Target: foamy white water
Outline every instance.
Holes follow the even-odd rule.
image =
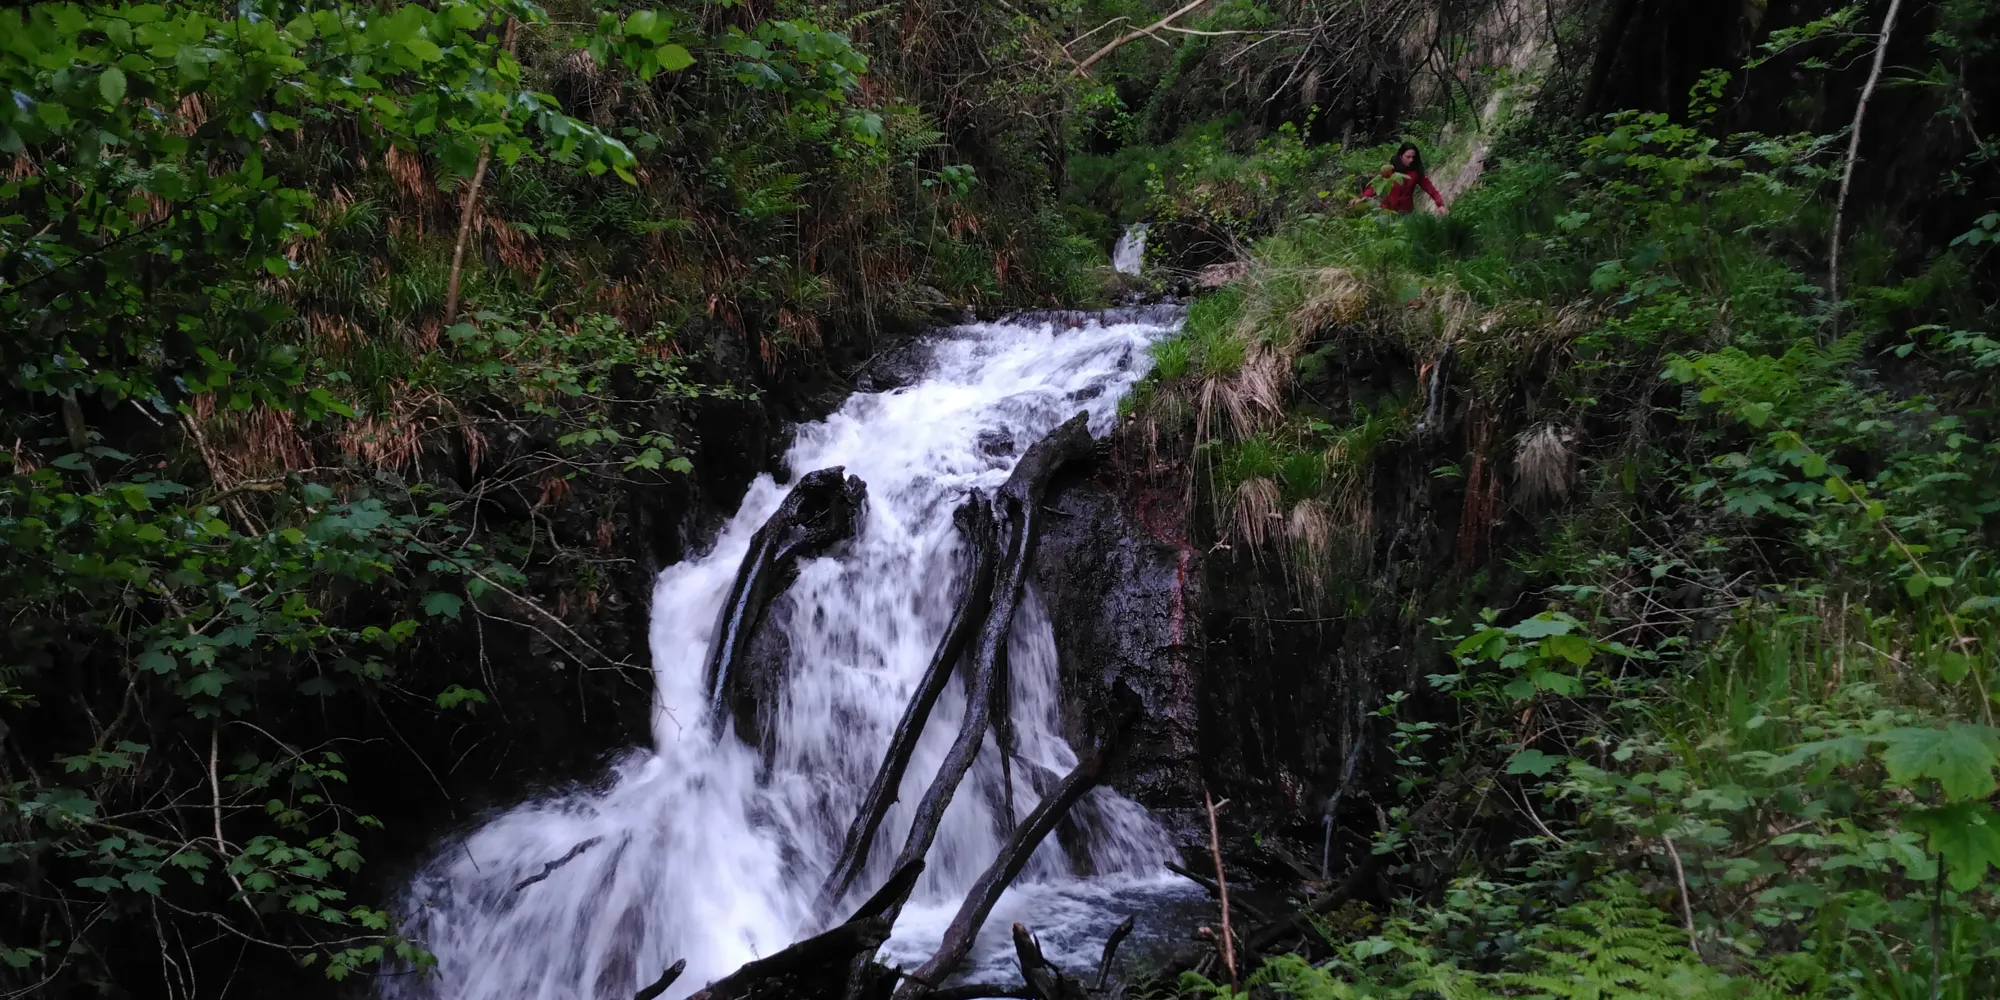
[[[654,592],[651,638],[656,686],[652,747],[623,761],[606,790],[527,803],[450,845],[416,878],[406,899],[407,929],[438,957],[437,975],[391,982],[388,997],[448,1000],[627,1000],[676,959],[688,961],[671,1000],[816,931],[810,907],[887,746],[891,732],[947,624],[968,558],[951,516],[969,490],[998,488],[1025,449],[1081,409],[1097,435],[1110,431],[1119,399],[1146,371],[1149,345],[1178,326],[1178,315],[1159,311],[1089,320],[1079,327],[1034,320],[967,325],[936,338],[921,380],[884,393],[856,394],[826,420],[800,428],[786,461],[795,474],[837,465],[868,483],[867,511],[855,540],[800,564],[798,578],[768,613],[790,642],[771,766],[724,725],[719,741],[708,724],[704,666],[719,612],[749,541],[789,490],[768,476],[757,479],[708,552],[662,571]],[[1088,968],[1107,928],[1125,915],[1112,904],[1160,885],[1172,842],[1139,805],[1101,788],[1071,812],[1070,854],[1051,835],[989,919],[971,964],[990,972],[1010,950],[1004,927],[1020,919],[1041,934],[1053,957]],[[991,734],[941,823],[924,875],[883,957],[910,967],[929,956],[964,894],[1002,847],[1002,772]],[[1077,760],[1059,732],[1058,665],[1048,613],[1031,587],[1015,620],[1008,650],[1019,764],[1012,769],[1016,819],[1039,801],[1033,772],[1065,774]],[[965,712],[963,684],[955,678],[934,711],[863,875],[833,921],[881,884]],[[592,844],[542,881],[514,888],[584,842]]]
[[[1133,223],[1121,236],[1114,246],[1112,254],[1112,263],[1115,270],[1122,273],[1137,275],[1143,269],[1144,255],[1149,223]]]

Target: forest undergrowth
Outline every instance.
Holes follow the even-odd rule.
[[[1156,348],[1156,371],[1128,405],[1127,433],[1170,463],[1184,457],[1214,545],[1258,552],[1309,606],[1357,616],[1385,605],[1433,646],[1411,684],[1373,707],[1396,787],[1372,839],[1400,888],[1381,906],[1318,907],[1288,953],[1231,977],[1218,961],[1186,976],[1175,995],[1287,997],[1989,997],[2000,991],[2000,822],[1996,806],[2000,480],[1990,216],[1969,219],[1951,245],[1899,251],[1865,230],[1849,249],[1841,299],[1827,296],[1825,246],[1844,147],[1838,135],[1726,134],[1712,116],[1726,76],[1710,75],[1681,114],[1623,112],[1567,134],[1530,115],[1502,125],[1482,179],[1439,216],[1346,209],[1355,185],[1391,148],[1317,150],[1286,134],[1234,152],[1184,143],[1152,186],[1151,210],[1209,232],[1245,231],[1246,184],[1276,184],[1286,210],[1246,240],[1248,271],[1195,302],[1182,335]],[[1429,594],[1385,590],[1376,569],[1388,523],[1414,514],[1381,509],[1376,479],[1399,472],[1455,483],[1464,505],[1424,529],[1457,532],[1456,581]],[[1400,373],[1367,385],[1342,376],[1362,361]]]

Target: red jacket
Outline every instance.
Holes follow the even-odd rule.
[[[1399,172],[1394,174],[1382,205],[1385,210],[1400,214],[1408,214],[1414,210],[1414,193],[1419,184],[1439,208],[1444,208],[1443,198],[1426,174],[1416,174],[1412,183],[1412,174]],[[1376,186],[1372,183],[1363,193],[1364,198],[1376,197]]]

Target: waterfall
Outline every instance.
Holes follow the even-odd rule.
[[[1115,270],[1122,273],[1137,275],[1142,271],[1147,231],[1150,224],[1141,222],[1130,225],[1116,243],[1112,253],[1112,263]]]
[[[1112,429],[1119,400],[1147,369],[1150,344],[1179,326],[1178,312],[1159,310],[1043,317],[963,326],[935,335],[921,350],[921,376],[902,388],[854,395],[826,420],[800,427],[785,463],[795,474],[837,465],[867,482],[865,518],[854,540],[800,564],[796,580],[767,613],[788,647],[772,757],[707,724],[704,662],[722,603],[753,535],[788,492],[768,475],[757,479],[708,552],[663,570],[654,589],[651,635],[655,680],[653,748],[631,752],[602,787],[517,806],[449,845],[415,878],[404,902],[405,929],[437,957],[436,975],[391,978],[385,996],[415,1000],[626,1000],[678,958],[689,963],[670,1000],[815,931],[811,903],[876,769],[897,719],[947,623],[967,557],[951,515],[968,490],[997,488],[1029,445],[1082,409],[1099,437]],[[969,966],[990,974],[1005,967],[1007,923],[1029,922],[1054,958],[1088,969],[1107,929],[1126,914],[1105,904],[1158,885],[1173,844],[1143,808],[1108,789],[1096,789],[1072,811],[1068,836],[1048,838],[990,919]],[[963,895],[1003,845],[1001,773],[991,735],[945,815],[922,879],[883,955],[910,968],[929,956]],[[1047,610],[1031,585],[1015,620],[1008,646],[1019,764],[1012,769],[1017,819],[1038,802],[1037,775],[1067,773],[1077,758],[1060,734],[1056,650]],[[937,706],[862,876],[837,917],[880,883],[965,712],[963,684],[955,679]]]

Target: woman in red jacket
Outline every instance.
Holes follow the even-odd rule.
[[[1445,201],[1427,175],[1418,149],[1413,143],[1404,143],[1397,151],[1390,164],[1383,168],[1380,177],[1389,181],[1382,203],[1383,210],[1398,214],[1407,214],[1413,211],[1415,190],[1419,187],[1431,198],[1440,214],[1448,213]],[[1358,205],[1363,201],[1376,197],[1376,185],[1372,183],[1353,204]]]

